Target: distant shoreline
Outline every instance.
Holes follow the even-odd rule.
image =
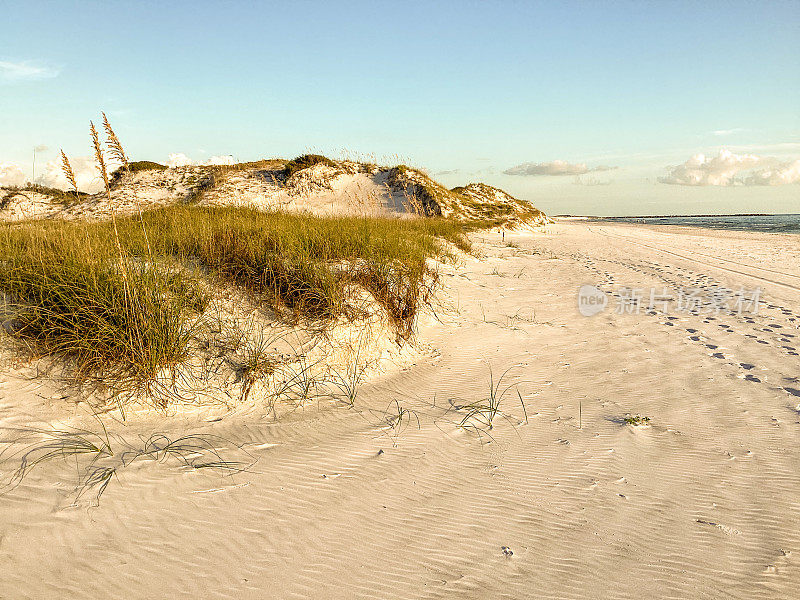
[[[727,213],[725,214],[681,214],[659,215],[642,215],[620,216],[577,215],[567,214],[550,215],[553,218],[576,219],[600,219],[605,220],[628,219],[647,219],[670,218],[706,218],[739,217],[758,217],[781,216],[800,216],[800,213]]]
[[[623,223],[643,225],[666,226],[673,226],[738,231],[754,231],[768,233],[781,233],[800,234],[800,214],[792,213],[767,214],[763,213],[738,213],[726,215],[707,214],[701,215],[671,215],[649,216],[620,217],[574,216],[560,216],[554,218],[566,221],[580,221],[600,223]]]

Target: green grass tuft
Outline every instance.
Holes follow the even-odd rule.
[[[162,164],[151,161],[136,161],[128,163],[128,169],[131,173],[135,173],[147,171],[161,171],[166,170],[169,168]],[[111,183],[114,184],[119,182],[126,171],[125,167],[120,167],[114,171],[111,176]]]
[[[306,154],[297,157],[285,164],[283,173],[287,179],[298,171],[308,168],[317,164],[323,164],[331,167],[335,166],[335,162],[325,156],[313,154]]]

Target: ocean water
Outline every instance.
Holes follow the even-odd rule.
[[[773,233],[787,233],[800,234],[800,214],[777,214],[773,215],[725,215],[677,216],[629,217],[609,217],[596,219],[600,221],[638,223],[646,224],[687,226],[744,231],[753,231]]]

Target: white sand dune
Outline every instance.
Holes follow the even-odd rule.
[[[75,464],[56,461],[42,466],[0,499],[0,598],[594,598],[797,598],[800,590],[800,237],[572,222],[548,226],[545,233],[479,236],[483,258],[444,268],[443,307],[421,320],[419,338],[434,348],[410,367],[374,377],[361,391],[354,409],[322,400],[276,420],[258,408],[182,411],[166,416],[144,411],[124,425],[107,414],[108,429],[131,444],[157,431],[175,437],[189,433],[220,435],[225,456],[259,459],[247,471],[226,477],[169,462],[140,461],[118,471],[95,508],[83,497],[72,507]],[[590,283],[610,293],[625,285],[637,288],[763,288],[759,314],[615,314],[615,296],[605,312],[590,318],[577,313],[577,290]],[[0,374],[0,426],[50,423],[93,424],[50,383],[32,378],[29,366],[17,365]],[[527,420],[512,389],[490,431],[459,428],[466,404],[487,397],[490,371],[517,385],[526,405]],[[627,414],[650,416],[649,426],[635,427],[622,422]]]
[[[482,183],[473,183],[449,190],[419,170],[401,166],[391,168],[346,161],[318,164],[300,169],[287,178],[284,172],[285,160],[265,160],[231,166],[228,171],[209,166],[189,166],[143,170],[130,173],[119,172],[112,178],[111,203],[103,192],[76,198],[27,189],[0,187],[0,221],[15,221],[46,218],[102,220],[111,218],[112,214],[130,215],[138,211],[179,204],[248,207],[260,210],[277,210],[326,216],[342,215],[408,217],[423,214],[430,216],[439,215],[465,220],[502,218],[510,225],[521,227],[539,226],[550,222],[549,218],[526,201],[517,199],[501,190]]]

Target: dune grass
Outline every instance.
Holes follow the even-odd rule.
[[[14,305],[10,331],[40,353],[67,356],[75,360],[79,374],[140,383],[153,379],[161,369],[178,364],[186,358],[207,300],[197,274],[251,290],[288,319],[323,321],[359,316],[365,291],[384,308],[399,337],[407,338],[412,334],[415,317],[428,296],[435,275],[427,260],[446,257],[450,251],[444,239],[465,250],[470,247],[460,224],[443,220],[407,220],[351,217],[327,218],[233,208],[173,206],[107,222],[36,221],[0,225],[0,289]]]
[[[181,274],[150,268],[128,256],[121,263],[109,235],[104,235],[100,228],[62,222],[40,222],[0,228],[0,289],[11,301],[13,318],[8,325],[11,332],[24,341],[37,353],[69,356],[74,359],[79,376],[95,375],[134,383],[153,378],[161,368],[179,363],[186,357],[194,315],[204,307],[204,296],[196,284]]]
[[[296,157],[285,164],[283,169],[284,175],[287,179],[295,173],[299,171],[313,166],[317,164],[322,164],[328,166],[335,166],[335,162],[325,156],[314,154],[307,154]]]
[[[329,319],[352,314],[353,285],[365,289],[385,308],[392,322],[404,336],[408,336],[421,302],[425,300],[427,278],[432,274],[425,261],[430,258],[442,258],[448,251],[442,237],[466,249],[469,244],[458,225],[445,222],[427,222],[419,220],[371,219],[349,217],[327,218],[276,212],[266,213],[248,209],[211,207],[172,207],[145,213],[144,224],[150,236],[155,254],[195,262],[224,281],[242,286],[261,295],[275,308],[298,318]],[[141,237],[133,222],[119,225],[124,247],[142,256]]]

